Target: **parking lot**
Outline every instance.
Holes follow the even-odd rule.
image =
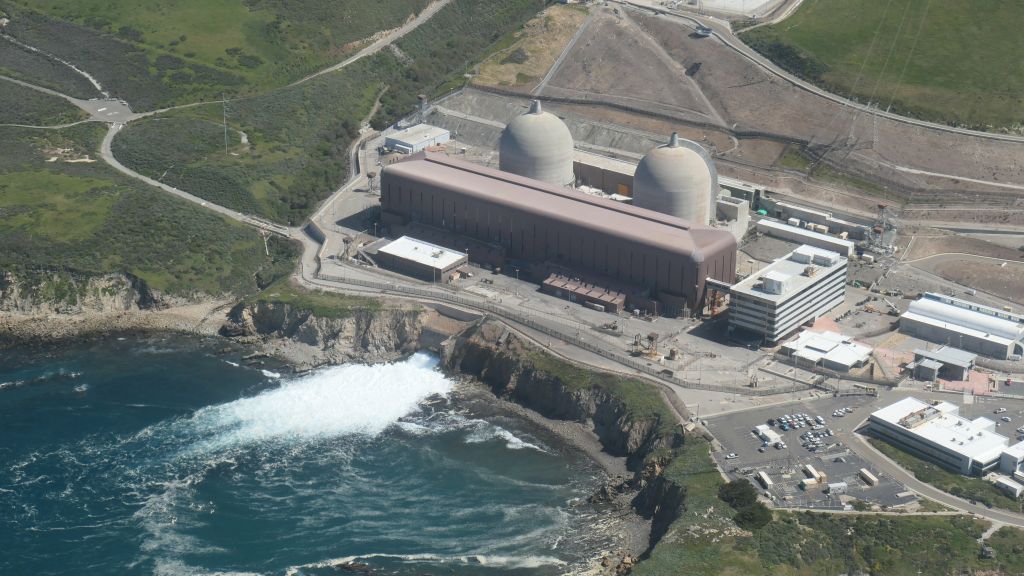
[[[850,501],[857,499],[884,507],[902,506],[916,501],[916,496],[906,491],[905,487],[875,470],[846,446],[851,430],[866,417],[876,399],[868,396],[851,396],[790,403],[708,418],[707,425],[723,448],[714,455],[724,470],[733,478],[746,477],[781,507],[820,508],[841,508]],[[757,425],[768,425],[770,419],[773,423],[769,429],[779,436],[783,444],[768,445],[753,431]],[[804,468],[808,464],[823,475],[824,483],[803,487],[799,485],[808,475]],[[833,495],[826,492],[826,483],[847,483],[847,494]],[[875,486],[870,485],[857,474],[865,467],[879,479]],[[764,471],[773,483],[767,490],[756,478],[756,473]],[[781,417],[800,427],[786,426],[786,431],[778,424]],[[821,436],[812,444],[807,432]],[[797,414],[807,414],[806,419],[798,418]],[[821,425],[815,418],[821,417]]]

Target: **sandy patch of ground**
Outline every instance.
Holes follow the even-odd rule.
[[[907,263],[911,263],[916,260],[940,254],[961,254],[974,255],[1020,262],[1024,256],[1022,251],[983,240],[955,234],[935,231],[915,236],[909,250],[902,260]],[[911,229],[903,231],[904,236],[909,236],[915,232]]]
[[[940,255],[913,263],[914,266],[941,277],[965,286],[969,286],[1019,304],[1024,304],[1024,263],[1020,262],[995,260],[953,255],[949,256]]]
[[[532,89],[541,80],[587,17],[586,10],[576,6],[555,5],[550,7],[538,16],[528,21],[522,30],[517,33],[518,39],[508,48],[497,52],[481,64],[473,83],[489,86]]]

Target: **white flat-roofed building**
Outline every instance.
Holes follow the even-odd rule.
[[[403,236],[378,249],[374,258],[377,263],[386,268],[424,280],[444,283],[449,281],[453,272],[468,262],[467,254],[407,236]]]
[[[1006,437],[995,432],[995,421],[982,417],[971,420],[961,417],[957,406],[947,402],[939,402],[933,405],[913,397],[908,397],[872,413],[869,418],[869,429],[873,434],[918,456],[963,475],[982,475],[1000,467],[1002,455],[1010,445]]]
[[[1016,359],[1024,354],[1024,317],[994,308],[939,294],[926,293],[919,300],[912,302],[900,318],[900,331],[918,338],[999,359]]]
[[[823,249],[837,252],[848,258],[855,253],[855,246],[854,242],[825,234],[767,219],[760,219],[756,225],[757,231],[770,236],[793,241]]]
[[[847,259],[838,253],[806,245],[798,248],[788,255],[766,266],[759,272],[730,287],[729,327],[731,331],[749,332],[760,336],[767,342],[774,343],[791,334],[803,324],[818,318],[842,303],[845,295]]]
[[[406,154],[413,154],[421,151],[431,146],[442,144],[450,140],[450,130],[426,124],[418,124],[394,133],[385,137],[385,147]]]
[[[1005,476],[997,475],[994,479],[995,486],[1012,498],[1020,498],[1023,493],[1024,495],[1024,485],[1021,484]]]
[[[846,372],[854,368],[863,366],[868,362],[872,351],[871,347],[853,340],[841,334],[830,331],[818,332],[810,330],[804,330],[796,339],[786,343],[779,349],[782,355],[793,358],[797,364],[808,366],[818,366],[831,370]]]

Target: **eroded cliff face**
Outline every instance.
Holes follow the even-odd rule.
[[[613,455],[627,457],[632,470],[638,470],[645,456],[670,440],[661,436],[662,423],[656,418],[639,419],[632,417],[623,401],[597,386],[583,387],[568,384],[559,376],[538,368],[528,360],[527,350],[532,347],[498,323],[485,323],[467,332],[454,346],[445,361],[449,370],[472,376],[487,384],[497,395],[510,399],[549,418],[574,421],[590,425],[600,440],[605,451]]]
[[[9,272],[0,273],[0,313],[10,316],[72,315],[90,313],[119,312],[157,308],[163,305],[161,297],[148,288],[145,282],[134,276],[123,274],[113,274],[92,276],[63,273],[37,274],[30,279],[16,276]]]
[[[536,411],[549,418],[575,421],[591,426],[608,453],[626,457],[633,476],[627,480],[604,487],[595,497],[599,499],[613,499],[616,494],[632,494],[632,507],[652,522],[649,546],[653,547],[678,517],[685,503],[685,487],[668,479],[663,473],[671,458],[671,450],[684,440],[680,431],[666,432],[666,427],[656,418],[636,418],[630,415],[627,407],[622,400],[599,387],[581,387],[567,384],[558,375],[538,369],[529,360],[531,344],[522,340],[499,323],[484,323],[467,331],[460,339],[450,345],[445,358],[445,364],[448,370],[477,378],[490,387],[495,393]]]
[[[262,344],[268,353],[283,357],[303,367],[351,361],[389,361],[421,349],[420,341],[429,317],[427,310],[420,308],[403,308],[376,310],[356,310],[344,317],[332,318],[319,317],[309,311],[279,302],[238,303],[230,312],[220,331],[222,335],[253,343]]]

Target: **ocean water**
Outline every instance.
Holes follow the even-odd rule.
[[[471,400],[453,399],[453,383],[436,370],[436,359],[422,353],[392,365],[328,367],[302,376],[284,376],[274,367],[246,365],[241,351],[223,352],[223,342],[166,336],[113,338],[69,347],[0,351],[0,574],[191,574],[338,574],[341,562],[364,562],[382,574],[560,574],[578,564],[589,551],[579,537],[594,513],[580,503],[601,478],[594,465],[529,423]]]

